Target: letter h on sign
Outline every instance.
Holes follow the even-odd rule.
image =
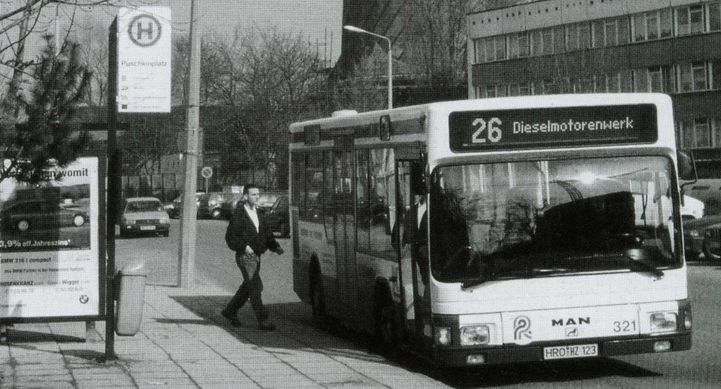
[[[143,27],[142,19],[137,21],[136,30],[136,39],[139,41],[143,39],[142,37],[143,33],[147,33],[148,35],[147,39],[150,41],[153,40],[153,25],[152,23],[148,21],[147,23],[147,27]]]

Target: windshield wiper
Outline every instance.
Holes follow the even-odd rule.
[[[656,279],[660,279],[664,277],[664,272],[658,269],[652,264],[649,261],[649,251],[645,248],[632,248],[624,251],[624,257],[629,260],[629,264],[635,265],[639,267],[644,271],[650,273],[655,276]]]

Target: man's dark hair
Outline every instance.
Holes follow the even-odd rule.
[[[251,183],[250,184],[246,184],[243,188],[243,194],[248,194],[250,189],[254,189],[253,188],[261,190],[260,189],[258,185]]]

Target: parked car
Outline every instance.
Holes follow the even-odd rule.
[[[269,191],[265,192],[261,191],[257,206],[267,211],[269,211],[275,204],[278,199],[282,196],[287,196],[287,191]]]
[[[283,194],[278,197],[268,212],[267,219],[272,231],[280,233],[281,237],[290,237],[289,199],[287,194]]]
[[[182,215],[183,203],[183,195],[182,193],[174,199],[171,204],[164,206],[164,208],[168,214],[172,218],[178,218]],[[195,196],[196,198],[196,208],[199,204],[199,198],[203,193],[198,192]]]
[[[63,208],[57,203],[51,201],[40,199],[29,199],[5,203],[0,213],[0,223],[4,228],[13,229],[22,232],[38,228],[53,228],[69,226],[82,226],[89,220],[86,209],[68,206]]]
[[[233,193],[233,195],[229,198],[222,204],[221,209],[222,217],[229,220],[232,215],[234,211],[241,202],[243,198],[243,193]]]
[[[124,237],[133,234],[159,234],[166,237],[169,235],[170,225],[169,216],[159,199],[154,197],[132,197],[125,200],[122,213],[120,220],[120,235]]]
[[[697,259],[702,252],[706,260],[717,260],[721,259],[721,254],[718,249],[721,245],[721,215],[715,215],[713,216],[707,216],[696,219],[687,219],[683,222],[685,245],[686,258],[690,260]]]
[[[234,200],[237,194],[230,192],[210,192],[201,194],[198,198],[198,219],[205,218],[219,219],[224,218],[223,205]]]

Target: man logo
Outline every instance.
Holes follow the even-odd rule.
[[[162,34],[162,30],[160,22],[153,16],[148,14],[141,14],[132,19],[128,26],[128,34],[131,40],[137,45],[143,47],[147,47],[151,46],[157,42]]]
[[[565,331],[566,337],[577,337],[578,335],[578,327],[566,327]]]
[[[531,321],[528,317],[524,316],[519,316],[515,318],[513,325],[514,329],[514,341],[518,344],[524,345],[529,344],[532,340]]]

